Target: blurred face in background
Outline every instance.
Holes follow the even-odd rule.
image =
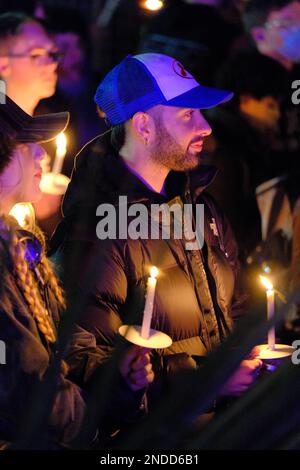
[[[275,10],[270,13],[264,26],[253,28],[251,32],[258,48],[262,53],[270,56],[276,59],[280,62],[288,61],[294,63],[300,62],[300,1],[292,1],[283,8],[279,10]]]
[[[57,62],[58,58],[51,55],[57,51],[57,48],[52,40],[47,34],[43,27],[34,21],[27,21],[21,27],[19,33],[6,41],[4,49],[1,53],[0,64],[0,73],[2,78],[6,81],[7,93],[24,109],[31,114],[33,110],[29,109],[32,101],[33,108],[38,104],[39,100],[52,96],[55,91],[57,79]]]
[[[256,122],[259,127],[267,129],[276,129],[281,115],[280,110],[280,105],[278,100],[271,96],[266,96],[260,99],[257,99],[251,96],[241,96],[240,101],[240,110],[244,115],[247,118],[252,122]]]

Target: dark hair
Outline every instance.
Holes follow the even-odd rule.
[[[218,73],[216,80],[216,86],[227,89],[231,89],[235,94],[231,103],[228,103],[228,107],[234,107],[239,105],[239,99],[241,95],[248,95],[259,100],[266,96],[271,96],[279,100],[284,97],[289,87],[288,74],[282,66],[270,58],[262,55],[256,52],[243,52],[233,57],[225,63]]]
[[[112,127],[109,121],[106,117],[106,115],[104,111],[97,104],[97,112],[101,119],[105,119],[108,130],[111,128],[111,134],[110,141],[113,148],[118,154],[120,150],[121,149],[125,142],[125,134],[126,136],[125,127],[125,123],[122,123],[118,125]]]
[[[122,123],[118,125],[117,125],[112,128],[111,137],[111,145],[118,154],[125,142],[125,125],[126,124]]]
[[[16,35],[20,32],[20,28],[25,22],[30,21],[36,21],[36,20],[25,14],[21,12],[8,12],[0,15],[0,42],[12,36]]]
[[[242,15],[242,20],[246,31],[250,32],[253,27],[258,26],[263,26],[267,19],[270,13],[275,10],[279,10],[290,4],[294,0],[249,0],[244,11]]]
[[[13,152],[16,146],[16,144],[14,140],[6,135],[0,132],[0,174],[2,173],[5,168],[9,163],[11,161],[12,155]]]

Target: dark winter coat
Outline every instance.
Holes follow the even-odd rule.
[[[19,444],[26,447],[33,448],[37,445],[48,448],[55,448],[62,445],[69,445],[76,436],[82,423],[86,407],[81,391],[78,386],[66,379],[66,370],[60,369],[59,363],[55,379],[49,382],[54,394],[54,401],[50,396],[51,390],[42,389],[41,385],[53,361],[57,351],[56,344],[49,344],[39,330],[23,294],[16,281],[13,264],[9,249],[9,230],[7,225],[1,217],[0,222],[0,258],[1,272],[0,295],[0,339],[5,346],[5,356],[3,361],[0,365],[0,448]],[[46,284],[47,296],[47,308],[53,322],[55,332],[59,322],[60,316],[58,305],[53,294]],[[43,427],[35,428],[35,419],[40,412],[45,417],[39,424]],[[49,404],[47,412],[47,401],[49,397]],[[36,438],[41,439],[38,444]],[[35,436],[32,441],[30,436]]]
[[[242,314],[245,298],[237,290],[238,271],[237,247],[231,230],[224,216],[209,196],[204,196],[203,191],[216,173],[212,167],[202,168],[188,175],[171,172],[166,181],[166,196],[153,192],[138,178],[128,170],[121,157],[103,149],[102,141],[97,138],[85,147],[77,157],[70,184],[63,203],[64,221],[59,225],[52,241],[52,249],[61,267],[66,284],[70,287],[69,293],[73,299],[81,293],[85,296],[85,304],[79,324],[95,336],[97,345],[97,358],[85,348],[75,347],[70,357],[71,366],[83,383],[87,383],[94,374],[108,359],[114,350],[118,336],[118,328],[123,324],[141,324],[143,312],[149,266],[156,265],[159,270],[153,317],[151,326],[170,335],[173,341],[171,347],[155,352],[156,382],[169,382],[179,370],[196,366],[196,359],[202,357],[228,335],[232,328],[234,320]],[[118,203],[120,195],[127,196],[128,204],[143,203],[149,208],[152,203],[168,203],[172,201],[200,203],[205,204],[205,243],[202,250],[187,251],[183,240],[150,240],[134,239],[99,240],[96,235],[96,227],[100,219],[96,214],[97,205],[110,202],[119,211]]]

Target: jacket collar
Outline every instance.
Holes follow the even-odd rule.
[[[183,197],[188,188],[194,200],[198,197],[211,182],[215,176],[217,171],[215,167],[204,165],[188,173],[177,172],[171,171],[167,177],[165,186],[166,196],[153,191],[140,179],[130,171],[120,156],[115,154],[105,141],[98,138],[90,142],[80,153],[76,158],[71,180],[63,202],[63,212],[66,217],[77,211],[80,206],[93,209],[105,201],[116,205],[120,195],[126,195],[129,203],[139,202],[150,203],[161,203],[166,202],[178,196]]]

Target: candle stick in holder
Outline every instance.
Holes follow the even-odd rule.
[[[67,149],[67,140],[65,135],[62,131],[57,137],[56,140],[56,144],[57,146],[55,158],[53,166],[52,173],[55,175],[60,174],[62,170],[63,164]]]
[[[262,283],[266,289],[267,303],[267,316],[268,320],[274,317],[275,309],[275,292],[272,284],[269,279],[263,276],[259,276]],[[275,348],[275,327],[271,327],[268,332],[268,349],[272,350],[272,352]]]
[[[157,280],[158,270],[154,265],[150,271],[150,276],[147,282],[147,290],[145,306],[142,325],[141,334],[142,338],[147,339],[149,338],[150,329],[153,311],[154,303],[155,292]]]

